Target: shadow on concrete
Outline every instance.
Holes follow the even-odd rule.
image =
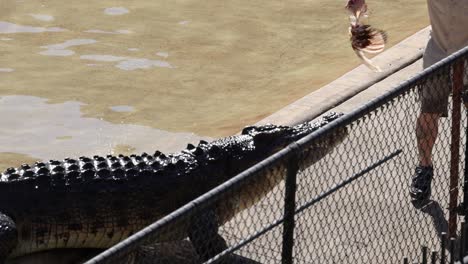
[[[439,238],[441,238],[443,232],[447,233],[448,231],[448,222],[445,217],[444,212],[440,205],[437,201],[433,200],[427,200],[423,201],[412,201],[414,207],[431,216],[433,224]]]

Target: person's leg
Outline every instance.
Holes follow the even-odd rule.
[[[429,113],[420,113],[420,114],[417,120],[416,129],[416,133],[419,156],[419,165],[423,167],[432,167],[432,150],[438,135],[438,126],[439,114]]]
[[[438,122],[441,116],[447,117],[448,98],[450,91],[450,87],[449,72],[444,73],[440,72],[440,74],[431,76],[426,82],[422,84],[420,88],[421,110],[416,122],[416,132],[418,152],[418,163],[413,174],[410,189],[410,194],[413,199],[422,200],[429,198],[431,190],[431,184],[433,176],[432,153],[438,134]],[[426,47],[423,57],[423,68],[425,69],[429,67],[446,56],[445,52],[440,49],[431,37]]]
[[[416,134],[419,159],[419,164],[416,168],[412,180],[410,188],[410,196],[416,200],[424,200],[430,197],[431,189],[431,184],[433,175],[432,156],[432,152],[438,133],[438,121],[440,117],[440,114],[430,113],[422,111],[417,119],[416,128]]]

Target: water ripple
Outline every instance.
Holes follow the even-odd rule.
[[[134,111],[134,107],[126,105],[116,105],[118,106],[113,106],[109,107],[112,111],[119,112],[132,112]]]
[[[99,61],[112,62],[119,61],[127,59],[126,57],[123,57],[111,55],[83,55],[79,57],[81,58],[80,59],[88,60]]]
[[[0,32],[1,34],[22,33],[32,33],[53,32],[60,32],[65,31],[67,30],[59,27],[43,27],[25,26],[12,23],[3,21],[0,21]]]
[[[123,29],[112,31],[108,31],[97,29],[90,29],[83,32],[90,33],[107,34],[131,34],[132,32],[133,31]]]
[[[104,13],[108,15],[122,15],[130,12],[129,11],[129,10],[123,7],[112,7],[104,9]]]
[[[114,62],[120,61],[115,66],[117,68],[128,71],[139,69],[148,69],[153,67],[176,68],[169,63],[165,61],[157,60],[152,60],[145,58],[138,58],[124,57],[109,55],[81,55],[80,59],[97,61]]]
[[[170,55],[166,52],[157,52],[156,55],[162,57],[166,58]]]
[[[54,17],[50,15],[40,14],[29,14],[29,15],[38,20],[45,21],[53,21],[54,19]]]
[[[74,54],[75,52],[71,50],[67,49],[68,48],[74,46],[84,45],[96,43],[97,41],[93,39],[71,39],[73,40],[68,40],[62,43],[54,44],[39,47],[46,50],[41,52],[38,53],[42,55],[55,56],[69,56]]]
[[[147,152],[153,152],[158,149],[164,152],[173,152],[181,150],[189,142],[195,142],[202,138],[192,133],[174,133],[145,126],[129,124],[115,124],[101,119],[85,117],[82,116],[80,109],[84,104],[76,101],[71,101],[55,104],[48,104],[47,99],[31,96],[16,96],[0,96],[0,112],[5,113],[0,120],[0,152],[13,152],[28,155],[42,159],[61,159],[67,156],[92,155],[97,154],[103,155],[111,152],[118,145],[126,145],[134,147],[136,153]],[[205,137],[202,139],[210,139]]]

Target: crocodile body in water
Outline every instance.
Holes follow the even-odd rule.
[[[37,162],[33,165],[25,164],[18,168],[10,168],[1,174],[0,183],[0,264],[7,259],[41,251],[62,248],[107,248],[113,245],[250,167],[281,149],[316,130],[340,116],[332,113],[314,122],[307,122],[294,126],[278,126],[274,125],[254,126],[244,128],[241,134],[208,142],[202,141],[196,146],[189,144],[186,149],[178,153],[166,155],[157,151],[153,154],[106,156],[82,157],[75,159],[69,158],[59,161]],[[243,189],[232,206],[222,207],[206,214],[206,221],[198,221],[205,223],[207,232],[201,235],[181,227],[180,238],[189,237],[194,247],[202,259],[208,259],[226,247],[226,243],[217,233],[218,226],[227,221],[240,211],[250,206],[260,199],[284,178],[286,167],[284,163],[275,173],[266,173],[253,185]],[[315,154],[303,166],[308,166],[325,155],[346,136],[346,129],[341,134],[327,137],[318,145],[305,150]],[[205,245],[211,245],[208,251]]]

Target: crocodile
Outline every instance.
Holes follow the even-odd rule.
[[[293,126],[284,126],[271,124],[245,127],[240,134],[208,142],[201,140],[197,146],[190,144],[182,151],[167,155],[158,151],[153,154],[143,153],[139,155],[114,155],[72,158],[60,160],[40,161],[30,165],[24,164],[19,167],[6,169],[0,176],[0,263],[13,258],[37,252],[62,248],[108,248],[143,228],[285,147],[322,127],[342,114],[330,113],[315,121],[306,122]],[[218,233],[218,227],[230,219],[237,213],[257,202],[283,180],[286,173],[286,165],[282,163],[282,167],[265,174],[238,194],[237,198],[230,201],[230,205],[208,210],[198,218],[197,223],[204,232],[196,232],[193,223],[180,228],[180,239],[189,238],[201,259],[207,260],[226,248],[226,242]],[[306,150],[309,154],[301,164],[307,167],[328,153],[348,134],[344,127],[342,133],[323,139],[321,143]]]

